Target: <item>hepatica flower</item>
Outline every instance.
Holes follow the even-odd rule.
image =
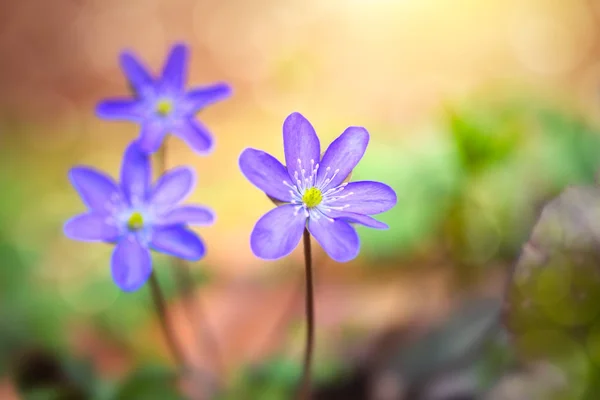
[[[288,255],[298,244],[306,227],[330,257],[339,262],[349,261],[358,255],[360,245],[358,236],[351,222],[378,229],[386,229],[387,225],[369,216],[389,210],[396,204],[396,193],[388,186],[380,182],[362,181],[349,183],[345,181],[364,154],[369,140],[369,133],[362,127],[349,127],[328,147],[321,158],[320,142],[311,124],[300,113],[294,113],[286,118],[283,127],[285,166],[272,156],[262,151],[250,148],[243,151],[239,160],[241,170],[248,180],[271,197],[284,203],[264,215],[256,224],[251,235],[251,247],[254,254],[262,259],[275,259]]]
[[[198,260],[206,254],[204,244],[198,236],[187,228],[187,225],[211,225],[214,221],[214,214],[210,209],[196,205],[180,205],[181,201],[190,193],[194,186],[194,172],[186,167],[175,168],[165,173],[155,184],[151,185],[151,170],[149,156],[142,152],[134,143],[127,148],[122,165],[120,185],[103,173],[88,167],[79,166],[70,169],[69,178],[88,209],[86,213],[74,217],[65,224],[64,229],[65,235],[74,240],[112,243],[116,245],[112,255],[111,266],[113,280],[123,291],[134,291],[141,287],[151,274],[152,268],[150,249],[188,260]]]
[[[162,76],[155,79],[131,52],[123,52],[120,57],[121,67],[134,92],[134,98],[118,98],[104,100],[97,105],[96,114],[102,118],[114,120],[128,120],[141,124],[141,130],[138,142],[144,152],[153,153],[158,150],[167,134],[172,134],[181,138],[197,153],[207,154],[212,151],[214,143],[211,133],[202,123],[195,119],[195,115],[202,109],[218,101],[228,98],[231,94],[231,87],[224,83],[218,83],[202,87],[193,88],[188,91],[184,88],[187,75],[188,48],[181,44],[173,46],[162,70]]]

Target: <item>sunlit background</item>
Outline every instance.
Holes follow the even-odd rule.
[[[559,383],[562,399],[595,398],[600,367],[600,329],[591,328],[592,333],[552,363],[545,362],[548,351],[521,352],[515,344],[526,332],[505,332],[495,326],[508,272],[519,256],[545,203],[573,184],[594,184],[600,161],[600,3],[590,0],[555,1],[551,0],[168,0],[34,0],[2,4],[0,18],[0,349],[1,398],[176,399],[166,379],[172,362],[160,332],[147,287],[133,294],[121,293],[110,279],[110,246],[69,241],[62,233],[63,222],[85,209],[66,177],[69,167],[85,163],[117,176],[124,147],[139,134],[135,124],[103,121],[93,116],[96,103],[102,98],[129,94],[117,57],[124,48],[133,51],[157,74],[171,45],[180,41],[191,46],[189,85],[230,82],[235,96],[202,111],[198,116],[216,136],[216,150],[210,157],[199,157],[173,137],[167,143],[167,166],[192,165],[199,181],[190,201],[208,205],[218,213],[216,225],[198,230],[209,248],[205,260],[191,265],[202,318],[187,320],[166,257],[157,257],[154,265],[167,294],[176,331],[196,365],[223,378],[222,399],[289,399],[300,374],[304,330],[302,248],[283,260],[265,263],[252,255],[248,238],[255,221],[274,205],[239,172],[237,157],[246,146],[261,149],[283,159],[281,124],[287,115],[298,110],[312,122],[324,147],[349,126],[365,126],[372,136],[366,155],[353,173],[353,180],[379,180],[391,185],[398,194],[398,205],[380,218],[391,226],[387,232],[358,228],[363,248],[358,259],[342,265],[332,261],[315,246],[317,329],[315,392],[318,399],[454,399],[457,391],[475,399],[549,399],[549,382]],[[195,332],[214,334],[224,368],[219,368],[210,345],[199,345]],[[559,319],[542,338],[567,337]],[[589,328],[593,317],[565,325]]]

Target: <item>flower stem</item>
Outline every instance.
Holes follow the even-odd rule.
[[[168,346],[174,358],[180,367],[184,368],[186,364],[184,355],[181,349],[178,345],[173,331],[167,321],[165,300],[163,295],[157,278],[154,271],[150,274],[150,280],[151,291],[155,307],[159,318],[160,324]]]
[[[310,234],[305,227],[303,238],[305,263],[306,283],[306,323],[306,338],[303,371],[301,383],[299,400],[309,400],[311,397],[311,372],[313,355],[314,341],[314,304],[313,285],[312,260]]]

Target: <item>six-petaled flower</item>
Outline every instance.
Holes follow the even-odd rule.
[[[248,180],[272,198],[284,203],[264,215],[256,224],[251,235],[251,248],[255,255],[264,259],[277,259],[290,254],[299,242],[306,227],[330,257],[339,262],[349,261],[358,255],[360,245],[358,236],[351,222],[378,229],[386,229],[387,225],[369,216],[389,210],[396,204],[397,199],[394,190],[382,183],[370,181],[344,182],[365,152],[369,139],[369,133],[362,127],[349,127],[330,145],[321,158],[320,143],[313,127],[300,113],[294,113],[287,117],[283,125],[283,138],[286,167],[266,152],[250,148],[243,151],[239,160],[241,170]]]
[[[231,94],[231,87],[223,82],[201,87],[197,87],[186,91],[185,86],[187,71],[188,48],[180,43],[172,48],[163,68],[161,77],[155,80],[131,52],[123,52],[120,57],[121,68],[134,92],[134,98],[124,98],[108,99],[99,103],[96,110],[98,116],[106,119],[134,121],[140,124],[141,129],[138,141],[141,149],[151,154],[158,150],[167,134],[172,134],[181,138],[198,154],[209,154],[213,149],[214,141],[210,131],[194,117],[200,110],[213,103],[228,98]]]
[[[209,208],[196,205],[179,205],[192,190],[195,179],[193,171],[186,167],[177,167],[163,174],[155,184],[151,186],[151,169],[149,156],[140,150],[135,142],[126,149],[122,164],[120,185],[105,174],[89,167],[79,166],[71,169],[68,176],[87,207],[88,211],[67,221],[64,227],[65,234],[71,239],[83,241],[94,241],[112,243],[116,245],[112,255],[111,266],[113,280],[123,291],[133,291],[142,286],[152,272],[151,249],[187,260],[198,260],[205,255],[205,245],[195,233],[188,229],[186,225],[211,225],[214,221],[214,214]]]

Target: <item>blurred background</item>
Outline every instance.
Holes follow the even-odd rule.
[[[198,398],[278,400],[291,398],[300,375],[304,333],[302,249],[277,262],[263,262],[252,255],[248,239],[255,221],[273,206],[269,200],[242,177],[236,161],[243,148],[256,147],[283,159],[281,127],[286,115],[298,110],[312,122],[324,147],[350,125],[366,126],[372,137],[367,153],[354,172],[353,180],[379,180],[392,186],[398,194],[398,205],[380,218],[391,226],[387,232],[358,228],[363,249],[356,261],[335,264],[315,245],[317,345],[315,367],[315,399],[435,400],[466,399],[597,399],[600,370],[600,287],[593,236],[578,222],[593,221],[599,214],[584,214],[575,204],[593,210],[600,197],[593,188],[600,163],[600,3],[592,0],[252,0],[53,0],[3,1],[0,24],[0,399],[177,399],[186,394]],[[117,59],[123,49],[131,49],[157,74],[171,45],[179,41],[191,45],[190,86],[226,80],[234,87],[234,97],[199,113],[218,140],[211,157],[197,157],[179,139],[168,140],[168,166],[191,164],[199,176],[197,189],[189,201],[211,206],[218,215],[216,226],[198,229],[208,246],[207,258],[189,265],[194,278],[195,318],[188,318],[168,259],[156,256],[155,267],[167,296],[174,327],[199,375],[173,384],[173,364],[158,326],[147,286],[132,294],[121,293],[110,279],[109,246],[68,241],[61,232],[64,221],[84,209],[66,176],[73,164],[88,164],[117,176],[124,147],[139,134],[135,124],[101,121],[93,115],[98,100],[129,93]],[[591,185],[582,204],[577,191],[541,211],[571,185]],[[205,377],[218,377],[217,390],[205,381]],[[513,266],[529,268],[513,279]]]

